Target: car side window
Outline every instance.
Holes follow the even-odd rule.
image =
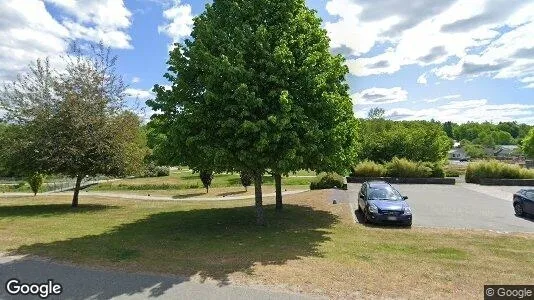
[[[523,195],[527,198],[531,200],[534,200],[534,191],[525,191]]]

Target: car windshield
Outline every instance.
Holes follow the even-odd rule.
[[[391,186],[383,185],[385,186],[374,187],[370,187],[369,190],[369,200],[384,200],[399,201],[403,200],[402,196],[393,188]]]

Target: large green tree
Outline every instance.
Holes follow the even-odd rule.
[[[437,162],[446,159],[448,151],[452,148],[452,141],[446,134],[441,124],[433,122],[419,121],[397,121],[378,119],[371,119],[367,120],[362,120],[361,128],[363,133],[360,137],[361,147],[360,159],[365,159],[377,162],[389,162],[393,157],[404,158],[416,161],[424,161]]]
[[[276,177],[300,169],[344,172],[355,158],[357,121],[354,117],[345,77],[348,71],[341,56],[333,56],[329,51],[329,40],[315,12],[307,8],[304,0],[214,0],[195,21],[191,39],[177,45],[170,55],[168,72],[164,76],[173,84],[171,89],[155,85],[156,99],[146,103],[159,113],[151,121],[157,125],[157,132],[164,134],[165,152],[169,163],[186,164],[196,170],[207,169],[217,171],[242,171],[253,175],[258,224],[264,224],[261,186],[263,173],[270,172]]]
[[[523,153],[524,151],[526,157],[530,158],[534,158],[534,129],[531,129],[530,131],[523,141],[522,145]]]
[[[115,70],[116,57],[112,56],[109,49],[100,44],[91,46],[89,51],[83,51],[78,47],[74,46],[69,54],[64,57],[64,70],[52,69],[46,60],[38,60],[35,65],[31,66],[28,73],[20,76],[18,80],[6,85],[0,96],[1,108],[6,111],[5,118],[13,127],[6,136],[7,160],[13,169],[25,174],[42,173],[63,174],[76,178],[72,203],[73,208],[78,205],[78,196],[82,181],[86,176],[105,175],[124,175],[138,172],[147,153],[139,128],[140,122],[138,116],[124,109],[123,100],[125,86]]]

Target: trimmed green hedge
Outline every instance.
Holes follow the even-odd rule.
[[[466,172],[466,182],[471,183],[479,183],[479,180],[483,178],[498,179],[534,179],[534,170],[530,170],[522,168],[517,165],[513,165],[493,160],[488,161],[482,161],[471,163],[468,166]]]
[[[318,178],[313,180],[310,184],[310,190],[328,189],[335,188],[335,187],[339,188],[343,188],[344,184],[344,179],[345,178],[340,175],[332,173],[328,173],[328,174],[323,175]]]
[[[369,161],[365,161],[353,167],[353,171],[352,176],[359,177],[388,177],[411,178],[445,178],[445,172],[442,164],[430,162],[415,162],[402,158],[394,158],[389,162],[385,164],[385,165]]]

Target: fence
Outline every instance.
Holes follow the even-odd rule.
[[[40,190],[41,193],[48,192],[58,192],[72,190],[75,186],[76,182],[76,178],[60,177],[52,177],[44,182]],[[3,178],[0,178],[0,185],[12,187],[4,190],[9,191],[28,191],[29,189],[25,178],[13,177],[7,177]],[[82,181],[80,186],[85,187],[101,182],[110,178],[103,176],[97,176],[95,177],[85,177]],[[19,188],[23,185],[20,183],[24,183],[25,187],[22,189]]]

